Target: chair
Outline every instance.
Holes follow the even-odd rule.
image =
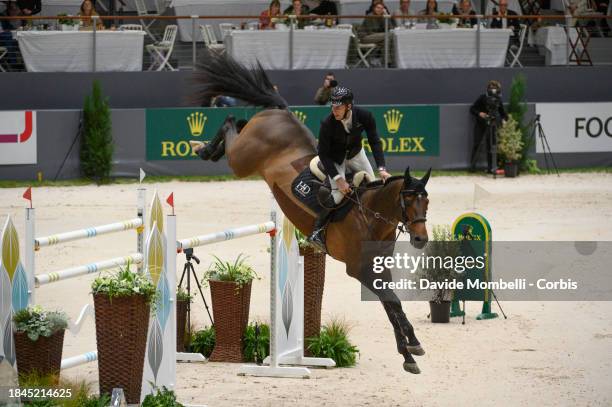
[[[370,54],[378,47],[376,44],[362,44],[358,36],[353,29],[352,37],[355,42],[355,46],[360,60],[351,68],[357,68],[362,63],[366,68],[370,68],[370,64],[367,59]]]
[[[124,24],[119,26],[119,30],[122,31],[143,31],[143,29],[142,25],[138,24]]]
[[[0,47],[0,62],[1,62],[2,58],[6,55],[8,51],[7,48],[3,47]],[[4,68],[2,67],[1,63],[0,64],[0,71],[5,72],[6,72]]]
[[[208,34],[209,40],[210,38],[211,43],[216,44],[218,43],[218,41],[212,25],[208,24],[206,24],[205,27]]]
[[[511,45],[508,49],[507,61],[510,67],[514,67],[517,63],[519,67],[524,67],[519,60],[519,58],[522,52],[525,38],[527,30],[527,24],[520,24],[519,37],[519,45]]]
[[[209,34],[209,31],[206,26],[202,25],[200,25],[200,31],[202,35],[205,45],[208,50],[213,52],[222,53],[226,50],[224,44],[219,44],[215,42],[212,41]]]
[[[159,14],[149,13],[147,7],[144,0],[134,0],[137,11],[138,16],[156,16]],[[147,23],[143,18],[140,21],[144,29],[152,40],[156,43],[157,39],[150,30],[150,28],[156,20],[151,18]]]
[[[148,70],[150,71],[156,68],[157,72],[167,68],[168,70],[175,71],[176,69],[169,63],[169,59],[173,51],[177,33],[177,25],[168,25],[165,29],[163,39],[158,43],[146,45],[146,48],[152,58],[152,63]]]

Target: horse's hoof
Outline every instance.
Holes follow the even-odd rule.
[[[413,346],[411,345],[406,345],[406,350],[411,354],[417,356],[421,356],[425,354],[425,352],[421,345],[420,344],[418,345]]]
[[[404,370],[410,373],[415,374],[420,374],[421,372],[417,364],[417,363],[404,362],[403,365]]]

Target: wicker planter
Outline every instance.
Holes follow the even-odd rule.
[[[18,371],[20,377],[31,373],[36,372],[42,375],[47,375],[54,374],[59,379],[61,365],[64,334],[65,330],[61,330],[48,337],[40,336],[37,341],[32,341],[25,332],[14,332],[15,348]]]
[[[242,350],[243,346],[243,336],[247,326],[249,314],[251,288],[251,284],[245,284],[242,288],[238,288],[237,284],[233,282],[229,282],[209,280],[214,319],[215,335],[216,339],[214,349],[210,357],[210,361],[217,362],[243,362]]]
[[[100,394],[111,394],[114,388],[123,388],[128,404],[136,404],[140,403],[142,379],[149,321],[149,307],[144,296],[140,295],[135,295],[124,297],[116,297],[110,300],[108,296],[101,294],[94,294],[97,347],[98,351],[99,385]]]
[[[300,255],[304,256],[304,336],[305,340],[308,338],[318,336],[321,328],[321,314],[325,277],[325,265],[326,255],[310,247],[300,248]],[[306,348],[305,353],[308,357],[309,353]]]
[[[509,177],[513,178],[518,176],[519,170],[519,166],[518,162],[508,162],[504,163],[504,173],[505,177]]]
[[[177,352],[185,352],[185,338],[186,330],[187,310],[189,305],[189,301],[181,300],[177,300],[176,305],[176,340]]]

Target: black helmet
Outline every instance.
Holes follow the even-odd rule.
[[[340,86],[338,86],[333,89],[331,93],[330,100],[332,105],[351,104],[353,103],[353,95],[352,91],[348,88]]]

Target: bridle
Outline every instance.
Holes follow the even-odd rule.
[[[417,223],[425,223],[427,220],[422,210],[420,211],[422,215],[416,217],[412,220],[408,219],[406,202],[405,201],[406,197],[416,197],[417,208],[420,209],[422,208],[422,201],[423,197],[427,198],[427,192],[419,192],[414,189],[402,189],[399,194],[400,194],[400,206],[402,210],[402,223],[405,228]]]

